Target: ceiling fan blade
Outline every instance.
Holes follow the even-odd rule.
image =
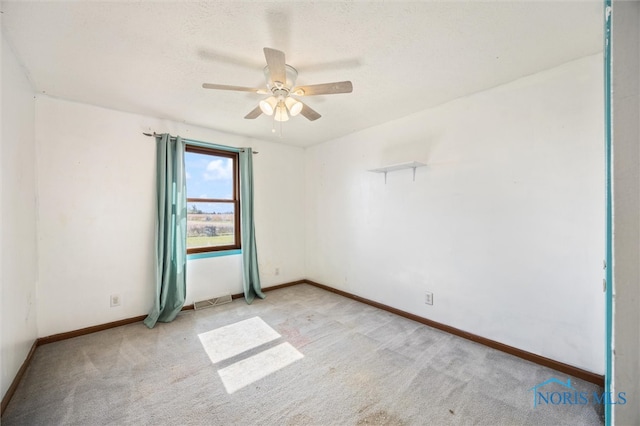
[[[261,115],[262,113],[262,112],[259,106],[258,106],[255,108],[244,117],[246,119],[254,119]]]
[[[224,85],[204,83],[203,82],[202,87],[206,89],[211,89],[224,90],[237,91],[257,93],[261,93],[265,91],[262,89],[253,88],[238,86]]]
[[[314,121],[322,117],[321,116],[321,115],[307,105],[301,102],[303,104],[303,108],[300,113],[302,115],[306,118],[311,121]]]
[[[305,86],[299,86],[294,89],[292,93],[299,96],[303,96],[324,95],[328,94],[351,93],[353,89],[351,81],[344,81],[340,82],[337,82],[313,85]]]
[[[286,83],[285,60],[285,56],[284,52],[278,50],[265,47],[264,52],[266,60],[269,70],[272,83],[279,82]]]

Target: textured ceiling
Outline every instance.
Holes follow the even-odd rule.
[[[416,2],[178,2],[134,2],[70,1],[66,2],[2,2],[2,29],[28,74],[36,91],[61,98],[198,125],[232,133],[306,147],[388,121],[576,59],[602,51],[602,1]],[[265,96],[255,94],[201,89],[203,82],[263,88],[264,46],[285,51],[287,62],[299,70],[298,85],[352,80],[354,93],[304,98],[305,102],[324,116],[311,123],[299,115],[282,125],[282,138],[272,132],[272,119],[263,115],[254,121],[242,118]]]

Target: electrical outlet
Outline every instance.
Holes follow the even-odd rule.
[[[277,277],[280,273],[280,269],[279,268],[275,268],[275,274]]]
[[[121,302],[121,298],[119,294],[114,294],[110,296],[110,305],[111,307],[115,307],[120,306]]]
[[[433,305],[433,293],[431,292],[426,292],[425,295],[425,304],[432,305]]]

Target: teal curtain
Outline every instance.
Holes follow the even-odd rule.
[[[241,224],[243,267],[243,282],[245,299],[248,304],[252,303],[256,296],[264,300],[265,296],[261,289],[257,256],[255,233],[253,205],[253,177],[252,152],[251,148],[245,148],[239,153],[240,161],[240,192]]]
[[[144,322],[147,327],[153,328],[157,321],[164,322],[170,322],[175,318],[182,308],[185,302],[186,288],[186,222],[187,218],[186,201],[186,182],[184,164],[184,143],[180,137],[173,138],[168,134],[156,135],[157,155],[157,208],[156,251],[157,267],[154,305]]]

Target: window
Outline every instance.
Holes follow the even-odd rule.
[[[224,250],[239,249],[240,245],[238,154],[230,152],[188,145],[185,149],[185,169],[187,193],[187,254]]]

